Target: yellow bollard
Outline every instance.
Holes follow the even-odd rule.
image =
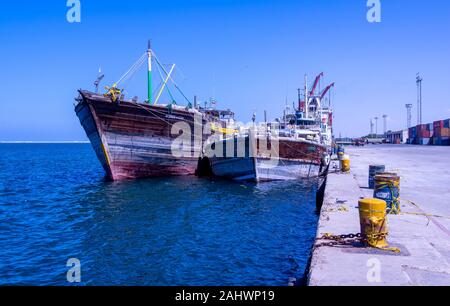
[[[388,242],[387,244],[386,238],[388,234],[387,228],[386,209],[386,202],[379,199],[363,199],[359,201],[359,209],[361,232],[363,239],[367,245],[377,248],[381,248],[383,249],[388,247]]]
[[[340,160],[341,167],[341,171],[344,172],[350,172],[350,159],[349,155],[344,155],[342,158],[341,162]]]

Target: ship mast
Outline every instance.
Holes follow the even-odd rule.
[[[152,55],[151,46],[151,42],[149,39],[148,44],[147,54],[148,56],[148,103],[151,104],[152,102]]]
[[[308,88],[307,80],[307,76],[306,73],[304,77],[305,79],[305,90],[304,88],[305,92],[304,91],[305,98],[305,118],[308,118],[309,107],[309,103]]]

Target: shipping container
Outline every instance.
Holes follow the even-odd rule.
[[[426,130],[421,130],[423,131],[418,131],[417,136],[419,138],[430,138],[431,136],[431,135],[430,131]]]
[[[444,126],[442,127],[446,128],[450,128],[450,119],[446,119],[448,120],[445,120],[443,124]]]
[[[435,128],[434,131],[434,136],[437,137],[450,137],[450,128]]]
[[[417,125],[416,127],[417,131],[423,131],[428,130],[428,125],[426,124],[420,124],[422,125]]]
[[[409,138],[415,138],[417,134],[417,128],[415,127],[411,127],[409,130]]]
[[[446,146],[450,146],[450,137],[442,137],[441,140],[441,145]]]
[[[435,137],[433,141],[434,146],[435,145],[442,146],[450,146],[450,137]]]
[[[432,142],[433,145],[438,146],[439,145],[439,141],[441,139],[437,137],[433,137]]]
[[[443,128],[444,126],[444,121],[442,120],[438,120],[440,121],[435,121],[433,124],[434,129],[439,128]]]
[[[436,137],[432,137],[430,141],[431,146],[432,145],[436,145]]]
[[[429,145],[430,143],[430,138],[418,138],[417,144],[422,145]]]

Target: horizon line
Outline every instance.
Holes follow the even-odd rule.
[[[24,143],[28,143],[33,144],[31,143],[42,144],[56,144],[61,143],[59,144],[70,143],[90,143],[90,141],[82,140],[63,141],[58,140],[54,141],[25,141],[21,140],[9,141],[4,141],[0,140],[0,144],[5,144]]]

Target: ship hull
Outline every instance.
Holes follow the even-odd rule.
[[[258,182],[284,180],[293,180],[306,179],[318,177],[322,168],[322,158],[327,149],[323,146],[299,140],[289,139],[279,139],[277,148],[271,157],[266,156],[260,148],[261,143],[259,140],[255,142],[250,140],[249,136],[242,139],[232,139],[222,140],[223,155],[219,156],[214,153],[215,147],[207,146],[206,153],[209,157],[212,172],[214,176],[227,178],[239,181],[253,181]],[[227,147],[231,146],[237,147],[237,143],[245,143],[245,151],[244,149],[239,156],[235,148],[233,156],[226,155]],[[271,151],[272,142],[264,139],[264,146]]]
[[[199,155],[201,151],[202,141],[192,141],[192,145],[182,154],[173,154],[172,143],[180,134],[173,135],[172,130],[173,123],[181,122],[186,123],[193,134],[195,122],[194,114],[186,110],[175,110],[160,106],[140,105],[130,102],[113,103],[107,98],[87,92],[80,91],[81,99],[74,109],[108,178],[112,180],[118,180],[151,177],[193,175],[196,169]],[[198,127],[201,128],[202,123],[201,119]]]
[[[268,167],[263,165],[267,160],[256,158],[257,168],[256,166],[257,172],[258,181],[288,180],[309,179],[309,178],[318,177],[320,170],[320,164],[312,163],[307,161],[297,160],[286,160],[280,159],[278,165],[274,167]]]

